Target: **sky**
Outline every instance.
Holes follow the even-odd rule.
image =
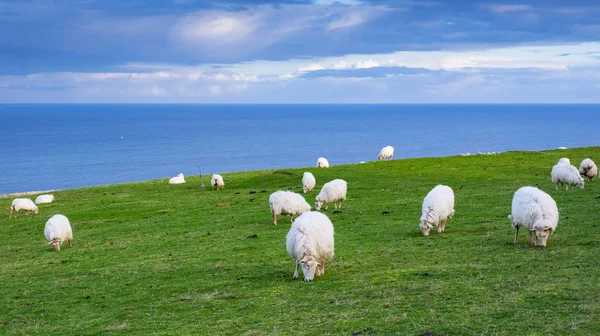
[[[0,103],[600,103],[600,3],[595,0],[498,1],[338,0],[249,0],[227,1],[177,0],[142,1],[138,0],[0,0]]]

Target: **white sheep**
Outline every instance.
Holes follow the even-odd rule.
[[[508,217],[515,231],[514,244],[517,244],[519,227],[523,227],[529,231],[530,244],[533,245],[545,247],[548,239],[556,229],[559,219],[559,215],[556,203],[551,196],[535,187],[526,186],[521,188],[515,192],[512,202],[512,209],[511,213]],[[535,231],[535,240],[533,235]]]
[[[595,176],[597,176],[597,171],[598,173],[597,167],[591,159],[587,158],[581,162],[579,170],[580,174],[585,176],[588,180],[588,181],[592,181]]]
[[[334,180],[324,184],[320,192],[315,199],[315,206],[316,210],[320,210],[322,205],[325,204],[326,206],[325,210],[328,210],[328,203],[333,202],[336,210],[338,209],[338,200],[339,202],[339,210],[342,206],[342,202],[346,199],[347,189],[347,182],[343,180],[339,179]]]
[[[391,160],[394,154],[394,148],[391,146],[387,146],[383,148],[382,148],[378,156],[378,160],[380,160],[384,159]]]
[[[552,169],[551,174],[551,178],[556,190],[558,190],[558,184],[565,185],[568,191],[570,185],[579,187],[580,189],[584,189],[584,179],[580,176],[579,172],[576,167],[562,163],[557,163]]]
[[[564,165],[571,165],[570,160],[567,158],[561,158],[558,162],[557,164]]]
[[[420,225],[419,225],[424,236],[428,236],[430,229],[436,226],[438,233],[444,232],[446,223],[449,218],[452,218],[455,212],[454,207],[454,195],[453,191],[450,187],[443,185],[437,185],[425,196],[422,206],[422,215],[420,219]]]
[[[63,242],[68,242],[68,246],[72,248],[72,242],[73,238],[71,226],[67,217],[60,214],[58,214],[51,217],[46,223],[44,231],[45,236],[48,243],[54,246],[55,251],[60,251],[60,247]]]
[[[305,212],[310,211],[311,207],[306,201],[303,196],[294,192],[288,191],[276,191],[270,195],[269,202],[270,207],[273,217],[273,223],[277,226],[277,215],[290,215],[290,223],[293,219],[293,215],[300,215]]]
[[[325,168],[329,167],[329,163],[327,159],[322,157],[319,157],[317,161],[317,167],[320,168]]]
[[[218,174],[213,174],[211,180],[211,184],[213,192],[215,187],[217,188],[217,190],[223,189],[225,184],[222,176]]]
[[[325,260],[334,257],[334,229],[332,223],[327,216],[321,213],[312,211],[303,213],[293,223],[286,237],[286,247],[288,255],[296,260],[295,271],[293,277],[294,279],[298,278],[298,265],[301,265],[305,281],[312,281],[315,275],[320,276],[324,275],[325,269]]]
[[[54,196],[50,194],[45,194],[37,197],[35,201],[35,204],[49,203],[53,202],[54,198]]]
[[[27,198],[17,198],[12,201],[12,202],[10,210],[9,218],[12,218],[13,210],[15,213],[15,219],[18,211],[22,210],[26,210],[26,215],[33,211],[36,214],[38,214],[38,208],[31,199]]]
[[[169,180],[169,184],[181,184],[185,183],[185,181],[183,173],[181,173],[174,177],[173,177]]]
[[[304,172],[302,180],[303,188],[304,193],[310,192],[314,189],[316,182],[316,180],[313,174],[309,172]]]

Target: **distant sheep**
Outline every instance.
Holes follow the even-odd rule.
[[[320,168],[327,168],[329,167],[329,163],[327,159],[322,157],[319,157],[317,161],[317,167]]]
[[[545,247],[548,239],[556,229],[559,219],[559,215],[556,203],[548,194],[535,187],[526,186],[521,188],[515,192],[512,202],[512,209],[511,213],[508,217],[511,221],[512,226],[515,230],[514,244],[517,244],[519,227],[523,227],[529,231],[530,245],[533,245]]]
[[[454,195],[453,191],[450,187],[443,185],[437,185],[425,196],[422,206],[422,215],[420,219],[420,227],[424,236],[428,236],[430,229],[437,226],[438,233],[444,232],[446,223],[449,218],[452,218],[455,212],[454,207]]]
[[[60,247],[63,242],[68,242],[68,246],[72,248],[72,239],[73,241],[72,229],[68,219],[64,215],[58,214],[51,217],[46,223],[44,231],[45,236],[48,243],[54,246],[55,251],[60,251]]]
[[[310,211],[311,207],[306,201],[303,196],[294,192],[288,191],[276,191],[270,195],[269,202],[270,207],[273,217],[273,223],[277,226],[277,215],[290,215],[290,223],[293,219],[293,215],[300,215],[305,212]]]
[[[324,275],[325,269],[325,260],[334,257],[334,229],[332,223],[326,215],[318,212],[305,212],[294,221],[286,237],[286,247],[288,255],[296,261],[295,271],[293,277],[294,279],[298,278],[298,265],[301,265],[305,281],[312,281],[315,275],[320,276]]]
[[[579,172],[576,167],[559,162],[552,169],[551,174],[551,178],[556,190],[558,190],[558,184],[565,185],[568,191],[570,185],[579,187],[580,189],[584,189],[584,179],[580,176]]]
[[[338,200],[339,202],[339,210],[342,206],[342,202],[346,199],[347,189],[347,182],[343,180],[339,179],[334,180],[324,184],[320,192],[316,197],[315,208],[319,211],[324,203],[326,206],[325,210],[328,210],[328,203],[334,202],[335,209],[338,209]]]
[[[36,214],[38,214],[38,208],[31,199],[27,198],[17,198],[12,201],[12,202],[10,210],[9,218],[12,218],[13,210],[15,213],[15,219],[18,211],[22,210],[26,210],[26,215],[33,211]]]
[[[391,146],[387,146],[383,148],[382,148],[378,156],[378,160],[387,159],[385,160],[390,160],[393,158],[394,152],[394,148]]]
[[[304,172],[302,180],[303,188],[304,193],[310,192],[314,189],[316,182],[316,180],[313,174],[309,172]]]
[[[214,191],[215,186],[217,189],[218,190],[223,189],[225,184],[222,176],[218,174],[213,174],[211,180],[212,190]]]
[[[185,183],[185,181],[183,173],[181,173],[174,177],[173,177],[169,180],[169,184],[181,184]]]
[[[53,202],[54,198],[54,196],[49,194],[45,194],[37,197],[35,201],[35,204],[49,203]]]
[[[598,171],[597,167],[591,159],[587,158],[581,162],[579,170],[580,174],[585,176],[588,180],[588,181],[592,181],[595,176],[597,176]]]

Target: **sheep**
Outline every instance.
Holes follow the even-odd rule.
[[[529,231],[530,245],[533,245],[545,247],[548,239],[556,229],[558,223],[559,215],[556,203],[551,196],[537,188],[529,186],[525,186],[517,190],[514,195],[512,202],[512,210],[508,218],[511,222],[512,226],[515,230],[514,244],[517,244],[519,227],[523,227]],[[533,235],[535,231],[535,240]]]
[[[44,234],[48,243],[54,246],[55,251],[60,251],[60,247],[63,242],[68,242],[69,249],[71,248],[73,239],[72,230],[71,226],[67,217],[60,214],[58,214],[51,217],[46,223],[44,231]]]
[[[317,161],[317,167],[320,168],[327,168],[329,167],[329,163],[327,159],[322,157],[319,157]]]
[[[38,208],[31,199],[27,198],[17,198],[12,201],[12,202],[10,210],[9,218],[13,218],[12,217],[13,210],[15,213],[15,219],[17,215],[18,211],[22,210],[26,210],[26,215],[33,211],[36,214],[38,214]]]
[[[276,191],[270,195],[269,201],[270,207],[273,217],[273,223],[277,226],[277,215],[290,215],[290,223],[292,223],[293,215],[300,215],[306,211],[310,211],[311,207],[306,201],[303,196],[294,192],[288,191]]]
[[[437,232],[440,233],[445,231],[445,225],[448,219],[453,217],[455,212],[454,207],[454,195],[453,191],[450,187],[443,185],[437,185],[425,196],[422,206],[422,215],[420,219],[420,228],[424,236],[428,236],[431,228],[437,225]]]
[[[338,209],[338,205],[337,202],[339,201],[339,210],[342,206],[342,202],[346,199],[347,189],[347,182],[343,180],[339,179],[334,180],[324,184],[320,192],[315,199],[315,206],[316,210],[320,210],[324,202],[326,206],[325,210],[328,210],[328,203],[333,202],[336,210]]]
[[[211,180],[212,190],[214,191],[215,186],[217,189],[217,191],[224,188],[224,181],[222,176],[218,174],[213,174]]]
[[[391,160],[394,154],[394,148],[391,146],[387,146],[383,148],[382,148],[378,156],[378,160],[380,160],[384,159]]]
[[[49,194],[45,194],[37,197],[35,201],[35,204],[49,203],[53,202],[54,198],[54,196]]]
[[[327,216],[319,212],[310,211],[302,214],[294,221],[286,237],[286,247],[288,255],[296,261],[295,271],[292,279],[298,279],[298,265],[301,265],[305,281],[312,281],[315,275],[320,276],[324,275],[325,269],[325,259],[333,258],[334,254],[334,229],[331,221]]]
[[[570,160],[567,158],[561,158],[558,162],[557,164],[562,165],[571,165]]]
[[[183,173],[181,173],[174,177],[173,177],[169,180],[169,184],[181,184],[185,183],[185,181]]]
[[[597,167],[591,159],[587,158],[581,162],[579,170],[580,174],[585,176],[588,180],[588,181],[592,181],[595,176],[597,176]]]
[[[568,190],[570,185],[576,186],[580,188],[580,189],[584,189],[584,179],[580,176],[579,172],[576,167],[559,162],[552,169],[551,174],[551,178],[556,190],[558,190],[558,184],[566,185],[566,190]]]
[[[302,180],[303,188],[304,193],[310,192],[314,189],[316,182],[316,180],[313,174],[309,172],[304,172]]]

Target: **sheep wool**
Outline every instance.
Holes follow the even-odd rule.
[[[450,187],[443,185],[437,185],[425,196],[422,206],[422,215],[420,219],[420,227],[424,236],[428,236],[430,229],[436,226],[438,233],[444,232],[446,223],[449,218],[452,218],[455,212],[454,207],[454,195],[453,191]]]
[[[301,265],[305,281],[312,281],[315,275],[320,276],[324,275],[325,269],[325,260],[334,257],[334,231],[333,224],[327,216],[321,213],[312,211],[303,213],[293,223],[286,237],[286,247],[288,255],[296,261],[295,270],[293,277],[294,279],[298,278],[298,265]]]
[[[44,234],[48,243],[54,246],[55,251],[60,251],[60,247],[63,242],[68,242],[68,246],[72,248],[72,242],[73,238],[71,226],[67,217],[60,214],[58,214],[51,217],[46,223],[44,231]]]
[[[316,184],[316,180],[313,174],[309,172],[304,172],[302,180],[303,188],[304,194],[313,190]]]
[[[586,158],[581,162],[579,170],[580,174],[584,176],[589,180],[587,181],[592,181],[595,176],[596,178],[598,171],[597,167],[595,164],[590,158]]]
[[[12,202],[10,210],[9,218],[13,218],[12,217],[13,212],[15,212],[15,219],[17,215],[17,213],[21,210],[26,210],[26,217],[31,211],[38,215],[38,208],[31,199],[27,198],[17,198],[12,201]]]
[[[49,203],[53,202],[54,198],[54,196],[49,194],[45,194],[37,197],[35,201],[35,204]]]
[[[561,158],[558,162],[557,164],[564,165],[569,165],[571,164],[569,159],[567,158]]]
[[[391,146],[387,146],[383,148],[382,148],[379,154],[378,159],[379,160],[385,159],[387,160],[391,160],[394,154],[394,148]]]
[[[222,176],[218,174],[213,174],[211,180],[211,184],[213,192],[216,186],[217,191],[223,189],[225,184]]]
[[[584,189],[584,179],[580,176],[579,171],[575,166],[564,164],[558,163],[552,168],[551,175],[551,179],[554,185],[556,190],[558,190],[558,184],[566,185],[566,190],[568,190],[570,186],[576,186],[580,188],[580,189]]]
[[[290,215],[290,223],[293,219],[293,215],[300,215],[305,212],[310,211],[311,207],[306,201],[303,196],[294,192],[288,191],[276,191],[270,195],[269,202],[270,207],[273,218],[273,224],[277,225],[277,215]]]
[[[181,173],[174,177],[173,177],[169,180],[169,184],[181,184],[185,183],[184,175]]]
[[[523,227],[529,231],[530,245],[533,245],[545,247],[548,239],[556,229],[558,223],[559,215],[556,203],[550,195],[537,188],[529,186],[525,186],[516,191],[513,197],[511,214],[508,216],[512,226],[515,230],[514,244],[517,244],[519,227]]]
[[[338,201],[339,203],[339,209],[341,209],[343,200],[346,200],[347,188],[347,182],[343,180],[339,179],[334,180],[324,184],[320,192],[315,199],[315,206],[316,210],[320,210],[322,205],[325,204],[326,207],[325,210],[328,210],[328,203],[333,202],[336,210],[338,209]]]
[[[329,167],[329,163],[327,159],[322,157],[319,157],[317,161],[317,167],[320,168],[325,168]]]

